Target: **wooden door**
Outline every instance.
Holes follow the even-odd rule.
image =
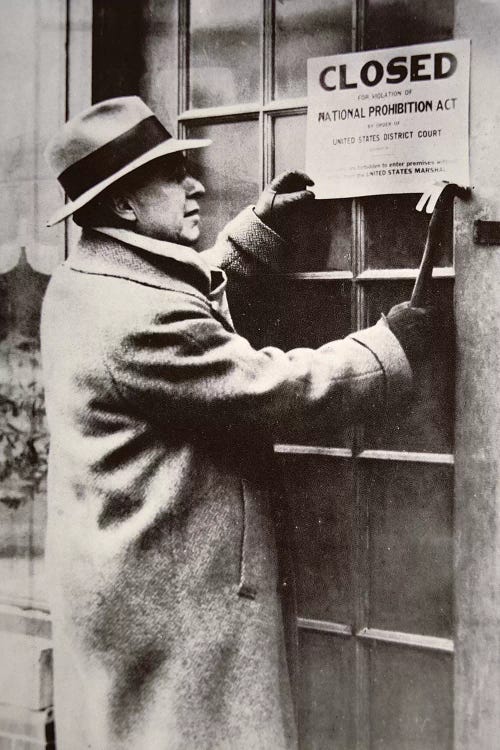
[[[416,396],[408,408],[362,428],[339,429],[330,423],[284,436],[275,449],[283,467],[294,528],[293,546],[297,575],[300,645],[300,734],[302,750],[445,750],[453,747],[454,596],[453,589],[454,341],[442,336],[417,374]],[[204,202],[204,246],[209,246],[224,223],[257,196],[258,191],[275,173],[304,165],[307,57],[453,38],[454,0],[433,3],[425,0],[275,0],[182,0],[176,5],[163,0],[149,0],[143,6],[141,95],[160,113],[169,109],[181,135],[212,138],[213,146],[200,154],[200,169],[208,192]],[[260,325],[249,333],[256,343],[313,347],[373,323],[394,304],[409,297],[424,243],[427,219],[413,210],[418,196],[384,196],[357,200],[323,201],[314,206],[297,235],[288,273],[275,280],[258,279],[268,296]],[[435,301],[447,316],[452,310],[454,279],[451,215],[449,242],[434,276]],[[170,106],[178,94],[178,112]]]

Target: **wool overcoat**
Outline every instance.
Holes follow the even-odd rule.
[[[190,249],[114,230],[84,231],[78,246],[52,277],[42,309],[42,347],[48,420],[51,433],[47,565],[54,629],[56,731],[58,750],[291,750],[297,743],[283,635],[275,537],[275,509],[272,500],[272,441],[275,428],[331,415],[332,425],[340,418],[356,419],[406,395],[412,376],[398,342],[384,323],[316,349],[296,349],[287,353],[272,347],[256,350],[234,330],[225,295],[225,275],[210,262],[236,275],[257,268],[277,269],[286,250],[283,241],[247,209],[228,225],[206,257]]]

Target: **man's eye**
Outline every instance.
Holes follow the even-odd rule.
[[[185,163],[186,174],[187,174],[197,180],[200,179],[200,174],[201,172],[200,165],[191,159],[187,159]]]
[[[186,160],[175,166],[175,168],[170,173],[172,179],[177,182],[181,182],[188,176],[198,179],[199,172],[199,168],[193,161]]]
[[[184,165],[179,165],[181,166],[177,167],[174,173],[174,179],[178,182],[182,182],[182,180],[184,180],[188,173],[187,167]]]

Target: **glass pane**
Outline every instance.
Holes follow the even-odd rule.
[[[200,178],[206,189],[206,194],[201,200],[201,230],[200,249],[211,247],[225,224],[247,205],[255,202],[260,191],[258,141],[258,125],[256,121],[239,122],[214,124],[196,126],[189,128],[188,137],[195,138],[210,138],[214,142],[209,147],[192,151],[190,156],[200,169]]]
[[[351,461],[347,459],[283,455],[281,459],[291,522],[294,530],[293,535],[294,565],[296,577],[298,616],[347,624],[352,623],[354,614],[353,557],[353,537],[354,481]]]
[[[415,386],[413,398],[385,418],[380,419],[376,424],[367,424],[365,432],[365,447],[401,450],[440,452],[450,453],[453,449],[454,407],[454,337],[451,317],[453,313],[453,280],[434,281],[433,302],[441,311],[442,334],[438,337],[428,356],[415,373]],[[370,325],[376,322],[382,312],[387,313],[391,306],[410,298],[413,284],[405,282],[369,283],[366,293],[368,320]]]
[[[453,629],[452,600],[452,541],[453,472],[450,466],[429,465],[381,461],[377,460],[364,465],[362,489],[369,503],[370,609],[370,627],[423,634],[451,638]]]
[[[305,750],[353,750],[355,743],[354,717],[356,700],[354,682],[355,675],[353,642],[330,635],[300,630],[300,673],[299,696],[299,731],[300,749]]]
[[[296,347],[309,347],[316,348],[329,341],[345,337],[351,331],[351,282],[298,280],[269,275],[251,278],[237,284],[229,285],[229,301],[236,329],[250,340],[257,349],[267,345],[274,345],[286,351]],[[344,446],[349,438],[343,426],[333,422],[331,413],[316,416],[314,422],[306,422],[299,428],[292,430],[288,429],[279,436],[278,442],[306,443]]]
[[[454,26],[454,0],[442,0],[438,3],[429,3],[429,0],[371,0],[367,5],[367,13],[365,43],[365,48],[370,49],[437,41],[453,38]]]
[[[271,343],[286,351],[296,347],[309,347],[316,348],[325,343],[348,335],[351,329],[350,322],[351,286],[350,282],[295,279],[270,274],[256,277],[245,280],[244,287],[229,289],[232,305],[233,318],[239,330],[252,341],[253,345],[260,347]]]
[[[247,0],[238,3],[233,0],[190,0],[190,106],[194,108],[228,105],[256,101],[259,97],[260,75],[260,46],[261,2],[257,0]]]
[[[416,211],[415,207],[420,196],[415,194],[400,196],[378,196],[363,199],[366,249],[366,268],[415,268],[419,266],[423,252],[430,215]],[[447,238],[437,262],[437,266],[453,266],[452,229],[452,207],[447,215]]]
[[[178,4],[169,0],[142,0],[140,4],[142,13],[141,46],[140,52],[143,60],[139,89],[140,96],[152,109],[171,133],[175,134],[175,120],[177,116],[178,56]]]
[[[307,346],[315,348],[325,343],[348,335],[351,328],[350,314],[351,292],[351,282],[282,279],[278,290],[274,285],[274,299],[269,289],[271,304],[276,304],[276,342],[286,350],[295,347]]]
[[[291,169],[295,169],[304,170],[305,164],[306,114],[298,115],[287,115],[275,117],[273,122],[274,126],[274,173],[278,174],[283,171]]]
[[[370,649],[370,690],[371,738],[370,747],[377,750],[452,750],[453,713],[453,662],[449,655],[401,648],[393,645],[378,644]]]
[[[306,93],[306,62],[308,58],[351,51],[351,31],[352,3],[348,0],[310,0],[306,3],[302,0],[289,0],[276,3],[275,48],[275,63],[276,67],[275,98],[303,97]]]
[[[322,200],[307,204],[301,210],[293,245],[290,249],[290,270],[305,271],[332,270],[351,270],[351,200]],[[274,118],[274,173],[278,174],[283,171],[291,169],[304,169],[305,153],[305,137],[306,115],[296,115],[294,116],[282,116]]]

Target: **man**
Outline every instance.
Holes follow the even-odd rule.
[[[273,431],[278,423],[289,427],[330,414],[332,424],[376,413],[410,393],[410,363],[425,351],[430,326],[426,310],[396,309],[376,326],[315,350],[299,349],[286,353],[271,347],[258,351],[235,332],[226,301],[224,271],[209,264],[215,260],[232,275],[281,268],[287,245],[276,231],[294,220],[295,205],[312,198],[307,177],[295,172],[274,180],[253,209],[246,209],[224,229],[211,252],[198,255],[191,246],[199,237],[199,199],[204,187],[186,171],[184,152],[206,146],[209,142],[174,140],[138,97],[127,97],[99,103],[66,124],[48,149],[49,159],[71,199],[51,220],[52,224],[72,214],[83,229],[80,243],[50,281],[43,309],[42,342],[48,420],[51,431],[47,557],[51,588],[55,654],[55,705],[59,749],[284,750],[297,746],[278,592],[275,509],[271,500]]]

